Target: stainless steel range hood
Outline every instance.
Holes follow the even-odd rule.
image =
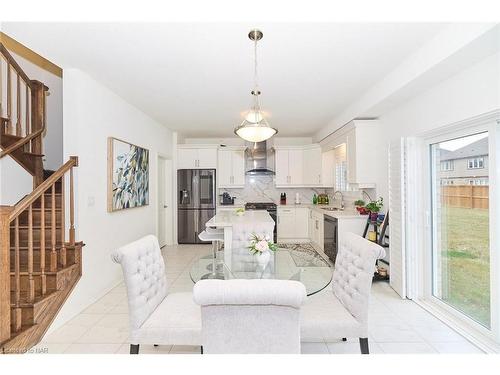
[[[273,175],[276,173],[272,170],[273,166],[270,162],[270,157],[271,150],[268,150],[266,141],[255,143],[247,143],[246,156],[246,175]]]

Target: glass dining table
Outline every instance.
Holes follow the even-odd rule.
[[[204,279],[219,279],[223,280],[234,279],[269,279],[292,280],[300,281],[304,284],[308,296],[315,294],[327,287],[332,279],[333,269],[330,264],[315,251],[306,252],[297,250],[280,248],[271,254],[269,261],[263,265],[255,255],[249,254],[248,248],[243,249],[232,249],[229,256],[222,251],[218,251],[216,255],[211,254],[200,258],[193,263],[190,272],[191,279],[194,283]]]

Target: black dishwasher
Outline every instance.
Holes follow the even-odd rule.
[[[324,220],[324,252],[332,261],[335,265],[335,262],[338,250],[338,222],[337,218],[332,217],[325,215]]]

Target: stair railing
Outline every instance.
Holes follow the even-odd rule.
[[[22,311],[21,306],[22,302],[33,303],[37,296],[44,296],[47,292],[47,272],[54,272],[61,268],[66,267],[68,261],[65,247],[75,245],[73,168],[78,166],[78,160],[77,156],[72,156],[65,164],[40,184],[33,191],[14,206],[0,206],[0,343],[9,339],[12,333],[22,330]],[[65,213],[66,209],[65,182],[66,176],[69,181],[69,196],[67,200],[69,205],[69,242],[66,242],[66,230]],[[35,264],[34,259],[34,250],[35,246],[39,252],[39,262]],[[50,238],[46,238],[47,224],[51,227]],[[22,247],[27,253],[27,257],[21,257]],[[38,224],[35,229],[34,223],[35,211]],[[11,297],[11,284],[15,285]],[[22,295],[22,286],[25,286],[25,293]],[[45,264],[48,257],[49,265]],[[11,260],[11,252],[14,256]],[[72,259],[76,263],[78,259]],[[21,237],[21,226],[23,231]]]
[[[3,149],[0,153],[0,158],[4,157],[21,148],[25,151],[38,155],[42,155],[42,139],[46,126],[45,122],[46,106],[46,93],[48,89],[42,82],[31,80],[17,63],[2,43],[0,43],[0,138],[5,134],[20,137],[16,142]],[[35,172],[35,186],[43,181],[43,166],[40,159]]]

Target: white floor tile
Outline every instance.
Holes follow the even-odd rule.
[[[78,326],[89,327],[93,326],[106,315],[104,314],[89,314],[83,313],[78,315],[67,323],[65,324],[68,326]]]
[[[438,352],[430,345],[426,343],[410,342],[408,343],[401,342],[397,343],[378,343],[379,346],[385,354],[417,354],[434,353]]]
[[[43,338],[43,342],[48,343],[52,343],[69,344],[73,343],[78,339],[84,335],[91,328],[83,326],[65,325]]]
[[[478,353],[484,354],[484,352],[480,349],[468,341],[462,342],[450,342],[436,343],[434,342],[430,344],[440,353],[453,354],[480,354]]]
[[[201,347],[199,346],[178,345],[177,345],[173,345],[169,353],[172,354],[201,354]]]
[[[113,354],[119,349],[122,344],[95,344],[97,343],[89,344],[84,344],[76,343],[71,345],[63,352],[66,354]]]
[[[338,342],[334,343],[327,343],[328,350],[332,354],[361,354],[359,342]],[[370,354],[378,354],[383,352],[378,344],[372,341],[369,341],[369,350]]]
[[[369,326],[369,330],[370,334],[377,343],[388,342],[424,342],[423,338],[419,335],[412,329],[408,326],[397,322],[393,324],[388,324],[391,322],[383,322],[383,324],[376,324]]]
[[[301,343],[301,353],[304,354],[329,354],[329,351],[327,346],[325,343],[321,342],[322,343]]]
[[[110,327],[104,327],[94,326],[77,340],[75,341],[78,343],[99,343],[120,344],[124,343],[128,338],[129,335],[128,328]]]
[[[41,342],[32,348],[28,352],[28,354],[61,354],[72,344],[68,343],[55,343]]]

